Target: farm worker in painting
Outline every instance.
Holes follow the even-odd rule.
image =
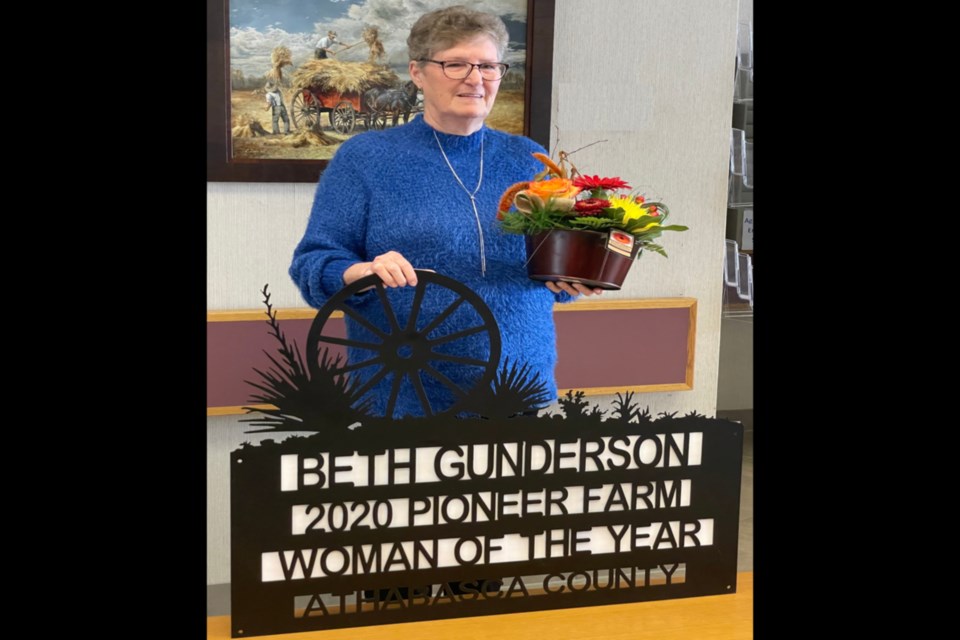
[[[330,56],[334,55],[335,53],[331,48],[333,44],[338,43],[336,39],[337,33],[331,30],[327,32],[327,35],[319,40],[316,45],[315,52],[315,59],[326,59]]]
[[[290,134],[290,123],[289,118],[280,89],[271,83],[268,83],[265,88],[266,92],[267,109],[272,109],[272,132],[275,136],[280,133],[279,128],[279,120],[282,119],[284,126],[284,134]]]
[[[503,233],[496,222],[499,198],[515,182],[531,180],[544,167],[531,153],[546,153],[542,146],[527,138],[492,129],[485,124],[508,66],[502,60],[509,38],[501,18],[457,5],[424,14],[413,26],[407,40],[410,77],[424,95],[424,112],[406,124],[361,133],[344,141],[320,177],[305,234],[295,249],[289,272],[307,303],[318,308],[345,286],[373,273],[382,279],[398,317],[408,317],[416,298],[418,279],[414,269],[430,270],[457,280],[476,292],[494,315],[502,341],[498,372],[507,363],[525,365],[544,388],[538,407],[543,407],[558,396],[554,372],[557,357],[553,305],[601,290],[564,282],[535,282],[527,276],[524,237]],[[431,406],[452,406],[450,382],[465,390],[478,378],[476,368],[466,362],[484,361],[490,354],[489,344],[475,334],[448,344],[459,361],[432,362],[433,372],[419,376]],[[350,304],[376,326],[387,322],[385,309],[373,291],[356,294]],[[391,417],[426,415],[413,384],[400,388]],[[386,416],[394,373],[375,380],[371,411]],[[346,321],[349,339],[357,344],[370,340],[369,330],[348,315]],[[420,300],[420,317],[439,317],[450,301],[430,302],[429,294]],[[358,365],[370,358],[369,352],[350,346],[347,359]],[[357,367],[349,374],[363,381],[377,376],[376,367]],[[457,326],[451,313],[449,332],[470,331],[470,318]]]

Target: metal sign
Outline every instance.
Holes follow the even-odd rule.
[[[613,409],[602,411],[572,391],[559,401],[564,415],[538,415],[529,409],[542,401],[540,388],[521,365],[481,374],[474,385],[441,409],[426,401],[422,417],[393,418],[391,405],[382,416],[370,412],[373,383],[351,380],[352,365],[325,357],[322,320],[368,286],[381,304],[390,304],[390,297],[374,276],[353,283],[321,309],[308,341],[306,363],[270,319],[279,345],[275,369],[260,373],[258,400],[275,404],[250,421],[268,431],[298,431],[284,439],[244,445],[231,454],[232,636],[239,637],[413,621],[733,593],[736,585],[739,499],[743,429],[741,424],[694,414],[651,416],[637,406],[632,394],[619,394]],[[425,346],[444,334],[436,317],[412,320],[408,316],[370,333],[381,334],[384,389],[395,389],[392,379],[421,377],[434,351]],[[478,317],[475,334],[486,334],[492,352],[500,347],[496,325],[489,326],[481,301],[460,283],[425,272],[418,287],[445,289],[456,306],[472,306]],[[422,303],[425,292],[411,294]]]

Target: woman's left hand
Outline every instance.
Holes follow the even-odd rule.
[[[554,293],[565,292],[574,297],[581,295],[598,295],[602,293],[604,289],[596,288],[591,288],[578,283],[570,283],[562,281],[552,282],[545,282],[547,288]]]

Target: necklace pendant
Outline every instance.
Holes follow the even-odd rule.
[[[469,197],[477,225],[478,231],[481,266],[481,275],[485,277],[486,266],[485,255],[484,238],[482,226],[476,204],[475,198],[481,187],[483,178],[484,142],[483,132],[481,133],[479,175],[477,184],[473,192],[469,191],[453,167],[443,148],[436,131],[433,131],[433,135],[440,151],[448,167],[458,184]]]

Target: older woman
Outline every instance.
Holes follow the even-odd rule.
[[[501,363],[526,364],[545,386],[549,398],[556,398],[554,371],[556,356],[553,303],[599,292],[578,284],[533,282],[526,276],[524,239],[498,230],[495,214],[500,196],[512,183],[531,179],[544,167],[530,154],[546,150],[529,139],[488,128],[484,122],[492,109],[506,65],[502,61],[509,37],[501,18],[457,6],[426,13],[414,25],[408,37],[409,74],[424,96],[424,114],[402,126],[362,133],[344,142],[320,178],[305,235],[294,252],[290,273],[308,304],[318,307],[345,286],[374,273],[391,289],[391,304],[404,318],[413,303],[418,268],[432,270],[461,282],[477,293],[493,313],[501,332]],[[467,390],[478,377],[475,367],[447,360],[432,364],[439,375],[420,376],[430,402],[442,408],[451,395],[450,383]],[[489,343],[474,335],[450,345],[452,355],[481,361],[489,355]],[[395,400],[394,416],[424,415],[414,387],[404,381]],[[354,307],[377,326],[386,326],[385,311],[374,294],[359,294]],[[382,415],[392,381],[390,375],[381,378],[373,409]],[[477,324],[468,312],[450,316],[448,334]],[[441,313],[451,302],[423,298],[420,317]],[[370,337],[365,328],[348,318],[348,335],[355,341]],[[348,358],[355,363],[370,359],[370,354],[351,347]],[[353,373],[362,380],[375,374],[361,367]]]

